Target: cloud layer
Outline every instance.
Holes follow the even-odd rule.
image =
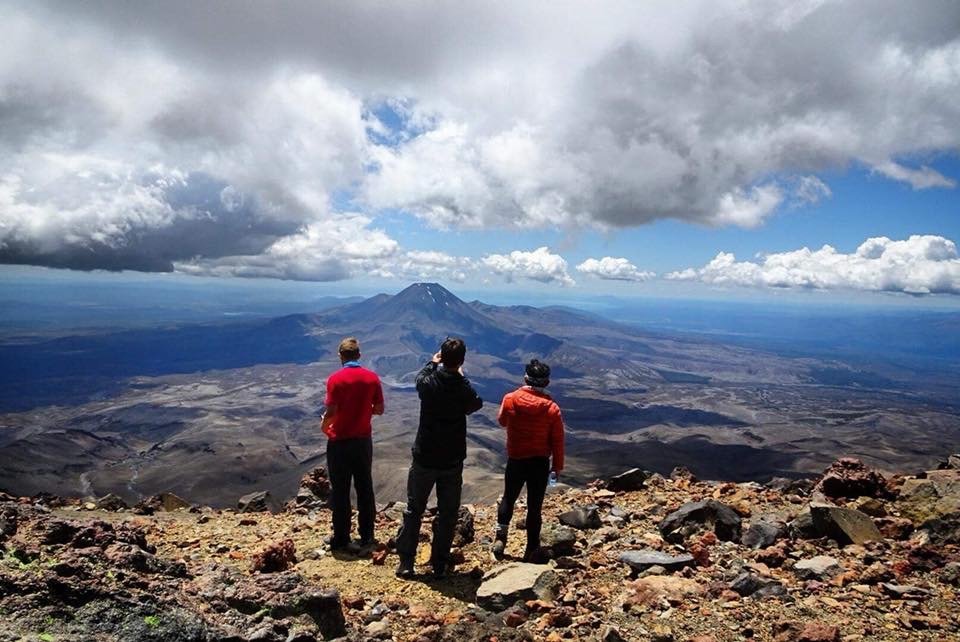
[[[578,272],[606,280],[629,281],[639,282],[653,279],[657,275],[653,272],[641,270],[627,259],[620,257],[604,257],[600,259],[590,258],[576,266]]]
[[[954,241],[939,236],[915,235],[903,240],[892,240],[885,237],[869,238],[852,253],[845,254],[828,245],[816,250],[805,248],[789,252],[768,254],[755,261],[737,261],[733,254],[721,252],[703,268],[692,268],[667,274],[666,279],[704,282],[708,284],[779,288],[832,289],[896,292],[918,295],[935,293],[960,294],[960,259]]]
[[[440,229],[619,228],[669,217],[707,226],[757,227],[779,213],[829,197],[830,189],[817,174],[856,163],[916,189],[954,189],[957,181],[929,167],[935,153],[960,148],[960,35],[960,4],[946,0],[912,3],[879,0],[611,2],[599,13],[591,4],[399,3],[395,5],[252,3],[240,11],[212,11],[207,3],[0,2],[0,262],[82,268],[169,270],[311,279],[347,278],[358,273],[392,275],[447,273],[464,279],[476,262],[493,269],[489,260],[434,256],[407,250],[373,222],[380,210],[405,211]],[[572,283],[565,269],[545,268],[539,251],[503,254],[495,269],[506,276]],[[353,244],[342,244],[326,230],[349,229]],[[618,270],[609,266],[583,271],[605,279]]]

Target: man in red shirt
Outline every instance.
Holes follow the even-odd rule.
[[[328,378],[324,413],[321,428],[328,438],[327,453],[327,464],[331,486],[330,500],[333,528],[330,544],[331,550],[344,550],[350,548],[351,516],[350,489],[352,479],[357,494],[360,547],[367,547],[374,543],[375,502],[372,477],[372,415],[383,415],[384,401],[380,380],[376,374],[360,365],[360,346],[356,338],[350,337],[341,341],[339,351],[342,367]]]

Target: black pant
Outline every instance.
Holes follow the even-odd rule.
[[[424,467],[414,459],[409,470],[407,488],[407,506],[403,514],[403,522],[397,537],[396,547],[400,556],[415,557],[423,515],[431,491],[436,484],[438,513],[433,523],[433,535],[431,553],[431,562],[435,567],[447,565],[449,558],[461,500],[463,463],[452,467],[439,469]]]
[[[542,508],[549,477],[549,457],[533,457],[522,459],[508,459],[504,479],[504,492],[498,510],[498,524],[509,525],[513,516],[514,506],[524,485],[527,487],[527,516],[526,520],[527,538],[527,549],[533,549],[539,547],[542,522]]]
[[[327,464],[331,486],[330,504],[332,513],[333,529],[333,543],[339,545],[350,542],[351,522],[351,500],[350,495],[351,477],[357,494],[359,533],[362,540],[371,541],[374,536],[375,502],[372,477],[372,438],[327,441]]]

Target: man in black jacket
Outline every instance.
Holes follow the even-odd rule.
[[[400,577],[414,576],[414,563],[422,518],[431,491],[436,484],[438,513],[433,523],[431,563],[435,577],[442,577],[448,572],[450,552],[461,498],[463,463],[466,457],[466,416],[480,409],[483,402],[461,371],[467,347],[459,338],[448,338],[417,376],[416,385],[421,402],[419,425],[412,453],[413,459],[408,476],[407,503],[396,545],[400,560],[396,573]]]

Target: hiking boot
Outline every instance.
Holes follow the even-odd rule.
[[[523,562],[537,564],[544,564],[548,562],[548,557],[543,549],[538,546],[534,547],[528,546],[523,557]]]
[[[496,560],[503,560],[509,529],[509,524],[497,524],[495,532],[495,540],[491,548],[491,552]]]
[[[432,568],[432,579],[439,580],[445,579],[448,575],[451,569],[447,563],[440,563],[438,564],[434,564]]]
[[[333,535],[329,535],[324,539],[324,543],[328,546],[331,551],[350,551],[350,546],[355,546],[349,539],[341,540],[336,539]]]
[[[411,578],[415,575],[414,560],[412,556],[402,555],[401,554],[399,563],[395,573],[398,578],[405,579]]]

